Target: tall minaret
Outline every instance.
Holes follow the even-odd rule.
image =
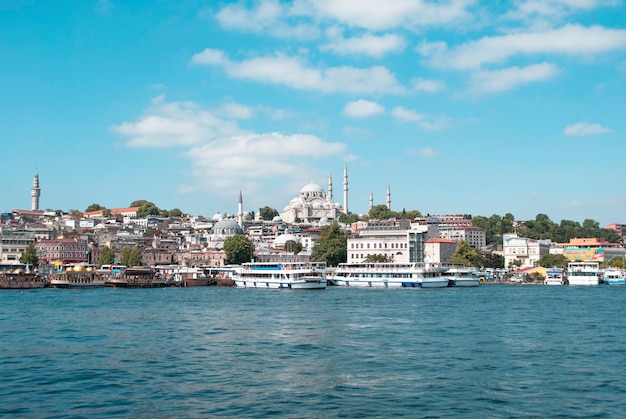
[[[387,197],[386,204],[388,209],[390,210],[391,208],[391,203],[390,186],[388,182],[386,196]]]
[[[344,162],[344,181],[343,185],[344,199],[344,213],[348,215],[348,178],[347,165],[345,161]]]
[[[39,208],[39,201],[41,189],[40,189],[38,172],[36,173],[34,177],[33,184],[31,191],[31,210],[35,211],[40,209]]]
[[[239,226],[243,229],[243,206],[242,193],[240,189],[240,192],[238,206],[237,221]]]
[[[332,181],[332,174],[333,173],[329,172],[328,187],[328,194],[327,199],[329,202],[333,202],[333,198]]]
[[[369,200],[369,209],[371,210],[373,207],[373,196],[372,189],[370,189]]]

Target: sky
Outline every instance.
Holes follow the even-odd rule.
[[[343,170],[348,167],[349,212],[367,214],[371,191],[375,205],[385,204],[389,185],[392,211],[417,210],[424,214],[514,215],[517,220],[528,220],[545,213],[553,221],[594,219],[602,225],[626,222],[626,2],[615,0],[466,0],[430,1],[426,0],[162,1],[149,2],[105,0],[61,1],[0,0],[0,131],[3,175],[0,210],[30,209],[33,177],[38,172],[41,186],[40,209],[84,210],[93,203],[109,208],[123,208],[142,198],[164,209],[178,208],[193,215],[235,214],[241,190],[245,212],[267,206],[281,211],[311,181],[326,189],[332,176],[334,201],[343,205]]]

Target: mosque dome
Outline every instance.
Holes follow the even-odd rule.
[[[273,243],[273,247],[284,247],[287,242],[289,241],[293,241],[299,244],[299,240],[295,235],[291,234],[282,234],[275,239]]]
[[[217,214],[216,212],[216,214],[212,216],[212,220],[215,221],[220,221],[224,219],[223,215],[218,212]]]
[[[213,234],[228,235],[243,234],[241,227],[235,221],[231,219],[222,219],[214,225],[212,230]]]
[[[281,223],[283,221],[281,217],[277,215],[278,216],[273,217],[272,222],[277,223]]]
[[[304,186],[300,191],[300,193],[312,193],[310,192],[317,193],[324,193],[324,191],[322,187],[316,184],[311,182],[311,183]]]

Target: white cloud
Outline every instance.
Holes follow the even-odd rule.
[[[398,82],[393,74],[383,66],[374,66],[364,69],[347,66],[333,67],[322,70],[308,67],[301,57],[291,57],[280,54],[273,56],[259,57],[239,62],[231,61],[220,51],[207,49],[202,52],[194,55],[190,61],[194,63],[221,66],[230,77],[274,84],[284,85],[296,89],[322,91],[327,93],[334,92],[359,93],[400,93],[405,90]]]
[[[383,113],[385,111],[385,107],[375,102],[364,100],[356,100],[358,101],[353,101],[346,104],[343,111],[344,115],[354,118],[362,118],[371,116]]]
[[[516,55],[528,55],[557,54],[573,56],[588,56],[617,50],[626,49],[626,30],[620,29],[609,29],[599,26],[586,27],[579,25],[570,24],[560,28],[541,32],[529,32],[487,37],[465,43],[454,48],[448,48],[446,44],[441,42],[431,43],[424,42],[415,49],[427,59],[427,63],[437,67],[461,70],[472,70],[481,68],[484,64],[494,64],[501,63]]]
[[[431,147],[427,146],[420,149],[416,149],[408,150],[407,153],[413,155],[420,156],[420,157],[428,159],[436,157],[440,153]]]
[[[406,42],[402,36],[394,34],[388,34],[379,36],[370,34],[345,39],[339,35],[331,38],[330,42],[319,47],[320,51],[330,51],[342,55],[364,55],[377,58],[382,57],[390,53],[401,52],[406,47]]]
[[[457,21],[471,20],[471,15],[467,10],[475,2],[471,0],[451,0],[441,4],[428,2],[421,0],[396,0],[384,2],[382,6],[380,0],[303,0],[301,9],[302,13],[308,13],[318,20],[325,19],[354,28],[363,28],[377,31],[400,27],[408,28],[412,30],[419,26],[429,26],[447,24]]]
[[[403,108],[404,107],[395,107],[391,112],[394,117],[402,121],[408,122],[412,122],[421,121],[425,119],[425,115],[417,113],[416,111]]]
[[[580,122],[566,127],[563,132],[565,136],[576,137],[598,135],[604,134],[612,132],[612,130],[608,128],[602,126],[598,124],[592,124],[585,122]]]
[[[232,118],[240,119],[248,115],[246,106],[230,103],[211,111],[203,109],[194,102],[166,102],[164,95],[154,98],[143,116],[133,122],[125,122],[111,127],[112,131],[127,139],[126,146],[131,147],[177,147],[182,149],[182,155],[189,160],[190,183],[178,187],[178,192],[200,192],[229,195],[234,190],[244,189],[258,193],[259,200],[274,192],[263,182],[267,180],[286,179],[286,183],[297,182],[301,185],[311,181],[308,177],[312,170],[309,166],[312,159],[327,157],[345,153],[345,143],[328,142],[316,136],[304,134],[286,134],[278,132],[256,133],[242,130]]]
[[[561,21],[565,17],[579,11],[589,11],[598,7],[619,5],[619,2],[612,0],[519,0],[514,3],[514,7],[503,16],[507,19],[520,20],[527,24],[535,26],[547,26],[556,21]]]
[[[290,7],[275,0],[264,0],[256,2],[256,7],[249,9],[242,3],[236,4],[229,4],[218,11],[215,16],[218,22],[223,28],[255,33],[266,33],[272,36],[279,38],[313,39],[319,36],[319,30],[316,26],[309,24],[298,23],[291,25],[284,21],[291,16]]]
[[[414,81],[414,90],[424,92],[431,93],[435,93],[445,89],[445,82],[438,80],[430,80],[419,78]]]
[[[475,94],[498,92],[510,90],[522,85],[547,80],[555,76],[559,71],[555,65],[548,63],[542,63],[523,67],[512,67],[500,70],[488,71],[480,71],[472,75],[470,81],[470,91]]]

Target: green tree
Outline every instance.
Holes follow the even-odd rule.
[[[359,217],[357,214],[349,213],[350,214],[341,213],[338,219],[339,222],[345,224],[351,224],[355,222],[359,221]]]
[[[155,204],[149,201],[143,200],[136,200],[131,203],[129,207],[139,207],[137,214],[138,217],[143,218],[147,217],[149,215],[159,215],[161,211]]]
[[[538,265],[542,267],[549,268],[556,267],[566,269],[568,264],[568,259],[561,254],[547,254],[542,256],[538,262]]]
[[[413,220],[422,216],[420,211],[416,210],[412,210],[408,211],[404,211],[402,217],[406,219]]]
[[[301,252],[303,247],[302,244],[297,242],[293,240],[289,240],[285,242],[285,244],[284,248],[285,252],[293,253],[295,255]]]
[[[277,210],[272,208],[268,206],[266,206],[259,209],[259,215],[262,220],[268,221],[272,221],[274,217],[278,216],[279,214]]]
[[[140,249],[136,246],[127,246],[123,248],[121,258],[121,264],[128,267],[133,266],[142,266],[142,253]]]
[[[479,267],[484,265],[484,258],[481,252],[476,249],[472,248],[467,241],[460,241],[457,245],[456,251],[450,259],[450,263],[459,264],[466,266],[474,266]]]
[[[100,256],[98,260],[98,265],[101,266],[107,264],[114,264],[115,262],[115,252],[110,247],[106,246],[101,250]]]
[[[395,212],[388,209],[386,205],[376,205],[370,209],[368,214],[370,219],[381,220],[386,220],[398,216],[398,213]]]
[[[20,263],[25,264],[31,266],[37,266],[38,264],[38,258],[36,254],[36,250],[34,245],[33,244],[29,244],[25,249],[24,253],[21,255],[20,260],[19,258]]]
[[[82,217],[83,214],[84,213],[79,210],[71,209],[69,214],[75,217]]]
[[[111,210],[109,209],[104,209],[103,212],[103,216],[106,217],[110,217],[111,215]]]
[[[164,214],[165,216],[170,217],[180,217],[184,215],[182,211],[180,209],[176,208],[173,209],[169,211],[166,211],[167,214]]]
[[[315,261],[325,262],[329,266],[335,266],[347,260],[347,237],[345,232],[340,228],[338,223],[336,222],[322,228],[320,236],[314,245],[311,258]]]
[[[106,208],[96,203],[94,203],[92,204],[86,208],[85,212],[90,212],[94,211],[103,210]]]
[[[364,258],[364,262],[371,263],[383,263],[390,262],[389,258],[385,255],[381,254],[369,254]]]
[[[254,253],[254,245],[250,239],[243,235],[234,235],[225,239],[223,249],[226,255],[226,258],[229,264],[239,264],[251,261]]]

